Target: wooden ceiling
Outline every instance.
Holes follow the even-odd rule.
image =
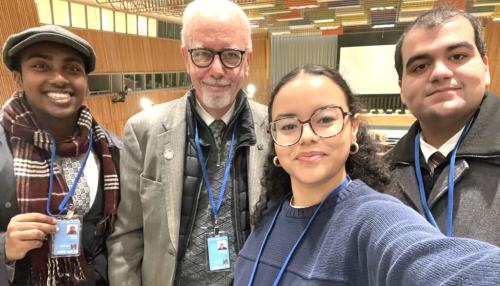
[[[435,1],[423,0],[235,0],[245,11],[251,20],[253,32],[269,32],[273,34],[298,33],[336,34],[351,33],[376,29],[393,30],[398,30],[402,29],[419,15],[437,5],[449,5],[467,11],[480,18],[487,20],[500,20],[500,0],[441,0]],[[175,19],[179,22],[183,10],[190,0],[94,0],[96,4],[110,6],[114,9],[132,13],[137,13],[164,18]]]

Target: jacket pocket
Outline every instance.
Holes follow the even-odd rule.
[[[144,225],[145,230],[150,226],[157,228],[159,224],[166,223],[166,193],[164,192],[163,183],[158,181],[152,180],[145,177],[141,173],[140,178],[140,183],[139,190],[141,201]]]
[[[142,270],[143,280],[144,285],[162,285],[166,281],[170,281],[173,276],[173,270],[175,267],[175,252],[169,232],[167,210],[167,195],[163,183],[149,179],[141,175],[140,178],[140,188],[139,192],[141,198],[143,221],[144,251]]]

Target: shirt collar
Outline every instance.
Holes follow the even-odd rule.
[[[201,105],[197,99],[195,97],[195,109],[198,114],[208,127],[214,120],[215,122],[215,118],[208,113]],[[236,101],[235,100],[229,109],[221,118],[227,126],[233,114],[235,109],[235,105]]]
[[[420,147],[422,152],[425,159],[425,161],[427,164],[429,159],[435,152],[439,151],[444,157],[447,157],[449,153],[453,150],[457,143],[463,130],[464,130],[465,126],[461,129],[454,135],[438,148],[436,148],[428,143],[424,140],[423,136],[420,136]]]

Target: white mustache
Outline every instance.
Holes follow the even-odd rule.
[[[226,79],[214,79],[210,78],[206,80],[203,80],[203,83],[210,85],[221,86],[226,86],[231,84],[231,81]]]

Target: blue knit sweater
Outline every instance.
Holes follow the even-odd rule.
[[[447,238],[425,221],[420,215],[390,196],[378,193],[359,180],[355,180],[337,196],[326,201],[311,227],[296,251],[282,278],[280,285],[392,285],[396,286],[417,285],[500,285],[500,248],[482,242],[460,238]],[[286,257],[315,210],[315,206],[303,209],[294,209],[285,201],[262,255],[253,285],[263,286],[272,284]],[[263,218],[259,226],[253,231],[240,253],[235,272],[235,286],[247,285],[258,251],[274,215],[274,211]]]

